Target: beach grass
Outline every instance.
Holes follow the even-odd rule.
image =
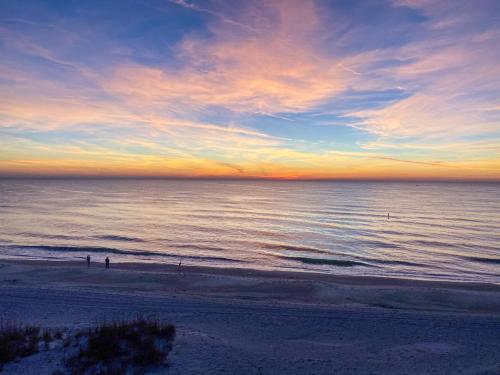
[[[175,327],[158,319],[147,319],[143,317],[138,317],[132,320],[105,322],[75,336],[78,341],[79,349],[74,355],[67,359],[66,364],[71,373],[77,374],[97,371],[103,373],[126,373],[131,371],[135,373],[148,368],[163,366],[167,366],[167,358],[172,346],[175,336]]]
[[[36,326],[30,326],[18,324],[14,322],[0,322],[0,372],[6,363],[37,353],[39,349],[39,340],[40,328]]]

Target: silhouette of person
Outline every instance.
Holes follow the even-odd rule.
[[[108,269],[110,268],[110,262],[109,257],[106,257],[105,262],[105,268]]]
[[[86,257],[87,262],[87,266],[90,267],[91,258],[90,255],[87,255],[87,259]]]

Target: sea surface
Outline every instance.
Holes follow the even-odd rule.
[[[500,184],[491,183],[339,182],[233,181],[128,179],[0,179],[0,258],[59,260],[83,260],[89,253],[95,262],[102,262],[107,255],[114,262],[147,262],[196,265],[274,270],[308,271],[333,274],[362,275],[500,283]]]

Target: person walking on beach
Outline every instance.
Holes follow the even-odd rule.
[[[105,262],[105,269],[109,269],[110,267],[110,262],[109,257],[106,257]]]
[[[86,257],[87,262],[87,266],[90,267],[91,258],[90,255],[87,255],[87,259]]]

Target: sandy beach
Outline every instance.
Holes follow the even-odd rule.
[[[176,325],[178,334],[167,373],[176,374],[224,373],[233,374],[499,374],[500,366],[500,285],[490,284],[437,282],[367,277],[350,277],[308,273],[272,272],[183,266],[180,273],[175,266],[152,264],[114,264],[108,271],[99,263],[87,268],[84,262],[62,262],[2,260],[0,264],[0,314],[2,320],[39,324],[45,327],[71,330],[86,327],[98,321],[142,315],[160,317]],[[41,358],[41,353],[5,367],[5,373],[51,374],[57,366],[57,358]]]

